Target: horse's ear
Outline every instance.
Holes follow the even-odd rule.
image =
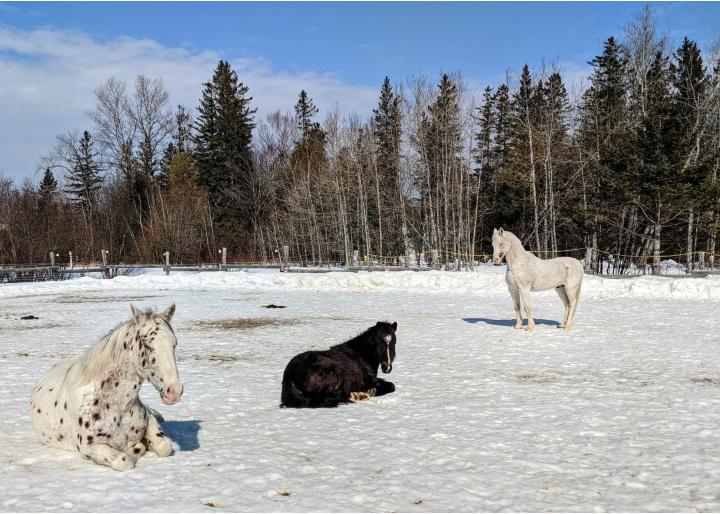
[[[398,330],[397,329],[397,322],[393,322],[392,326],[394,331]]]
[[[493,234],[497,234],[498,233],[498,229],[496,228],[494,228],[493,233]]]
[[[142,311],[131,304],[131,310],[134,322],[140,322],[143,314]]]
[[[167,321],[170,322],[175,312],[176,308],[176,306],[174,302],[170,307],[169,307],[163,312],[159,315],[162,317]]]
[[[499,228],[498,233],[501,237],[503,234],[503,228],[501,228],[503,227]]]

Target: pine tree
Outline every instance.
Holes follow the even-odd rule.
[[[57,193],[57,182],[50,168],[48,166],[44,172],[44,176],[39,185],[38,191],[40,198],[40,202],[44,205],[48,205],[55,197]]]
[[[674,146],[672,147],[674,166],[680,170],[685,187],[685,196],[684,203],[688,212],[686,259],[688,271],[692,271],[693,263],[695,219],[695,210],[701,205],[711,203],[711,176],[701,151],[704,125],[703,120],[703,103],[705,99],[706,74],[701,55],[696,43],[684,38],[682,45],[675,51],[675,62],[671,62],[670,69],[674,88],[673,101]]]
[[[639,190],[639,199],[644,216],[653,227],[653,273],[659,273],[662,232],[666,223],[675,216],[674,210],[685,191],[678,171],[673,164],[672,157],[675,133],[672,120],[673,115],[670,90],[671,80],[667,57],[657,52],[648,71],[647,80],[647,89],[644,99],[644,115],[640,122],[636,141],[639,164],[634,170],[634,178]]]
[[[596,269],[598,260],[598,247],[606,229],[611,232],[605,220],[609,209],[627,213],[612,224],[627,225],[628,231],[637,232],[637,207],[632,206],[638,191],[628,172],[634,165],[633,132],[631,128],[627,89],[627,59],[623,54],[622,49],[614,38],[610,37],[604,42],[603,53],[588,62],[594,68],[590,80],[590,86],[583,95],[579,108],[580,118],[579,142],[583,152],[587,155],[587,165],[583,170],[583,195],[584,219],[578,220],[578,224],[585,227],[585,244],[593,248],[591,268]],[[622,238],[622,230],[618,240],[613,242],[617,252],[623,254],[632,254],[632,249],[628,245],[632,238]]]
[[[393,90],[389,77],[385,77],[381,90],[377,108],[373,110],[373,128],[377,155],[375,160],[376,164],[378,210],[388,212],[380,212],[380,220],[385,220],[385,227],[380,227],[383,236],[384,252],[393,255],[406,254],[407,244],[407,230],[400,179],[400,160],[401,116],[400,103],[401,99]]]
[[[303,89],[299,94],[298,100],[294,108],[296,115],[297,126],[300,131],[302,140],[304,140],[314,131],[319,129],[319,123],[313,121],[314,116],[320,111],[314,104],[307,92]]]
[[[250,108],[251,97],[247,96],[249,89],[239,81],[237,75],[226,61],[220,61],[210,82],[205,84],[196,122],[195,149],[195,157],[198,165],[200,185],[207,190],[213,209],[213,214],[219,222],[241,221],[243,205],[240,200],[248,183],[252,165],[252,131],[255,126],[254,119],[255,109]]]
[[[520,77],[520,85],[512,100],[513,110],[512,118],[513,122],[512,135],[517,171],[522,173],[525,169],[528,176],[523,178],[530,188],[531,209],[533,214],[532,231],[532,244],[535,249],[540,248],[540,228],[538,194],[538,182],[536,165],[537,158],[535,154],[535,138],[538,108],[536,104],[542,100],[542,95],[538,95],[535,90],[542,91],[542,87],[535,88],[529,68],[527,64],[523,67]]]
[[[84,208],[91,208],[95,205],[97,193],[101,186],[102,180],[100,176],[100,167],[97,161],[97,153],[94,151],[92,139],[88,131],[84,131],[79,141],[79,146],[75,152],[73,165],[66,176],[65,185],[65,191],[70,195],[73,202]]]

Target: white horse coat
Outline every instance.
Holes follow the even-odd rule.
[[[143,380],[148,379],[159,392],[164,403],[169,405],[178,402],[184,390],[177,374],[175,355],[176,338],[169,323],[175,310],[173,305],[160,315],[149,311],[141,312],[132,306],[133,318],[116,328],[78,358],[64,360],[53,367],[38,383],[31,396],[31,414],[33,427],[42,442],[50,446],[79,452],[95,462],[122,471],[134,468],[137,460],[147,449],[164,458],[172,452],[172,441],[163,434],[159,424],[163,419],[158,413],[142,404],[138,396]]]
[[[581,263],[576,258],[562,257],[546,260],[540,259],[524,249],[520,240],[514,234],[501,228],[494,230],[492,239],[493,247],[493,263],[500,266],[503,256],[507,263],[506,282],[513,301],[516,317],[516,329],[522,328],[521,300],[528,320],[527,330],[534,330],[534,321],[532,311],[531,291],[542,291],[554,288],[565,305],[564,321],[558,327],[570,330],[579,298],[584,271]]]

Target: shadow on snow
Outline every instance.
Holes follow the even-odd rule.
[[[514,327],[516,322],[515,319],[507,319],[509,320],[502,319],[480,318],[463,318],[463,321],[474,324],[477,323],[482,323],[492,325],[501,326]],[[535,318],[535,325],[546,325],[555,326],[559,325],[559,322],[554,320],[542,319]],[[525,326],[527,323],[525,319]]]
[[[200,428],[201,420],[184,420],[182,421],[165,421],[161,424],[164,432],[174,441],[178,444],[180,451],[193,451],[199,448],[199,442],[198,435]]]

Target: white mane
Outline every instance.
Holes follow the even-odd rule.
[[[117,361],[124,349],[123,344],[125,337],[131,330],[135,332],[154,316],[152,309],[146,309],[139,324],[133,318],[117,326],[99,340],[95,345],[91,347],[82,355],[77,360],[73,367],[75,371],[73,381],[76,386],[82,386],[90,383],[97,379],[112,363]]]

